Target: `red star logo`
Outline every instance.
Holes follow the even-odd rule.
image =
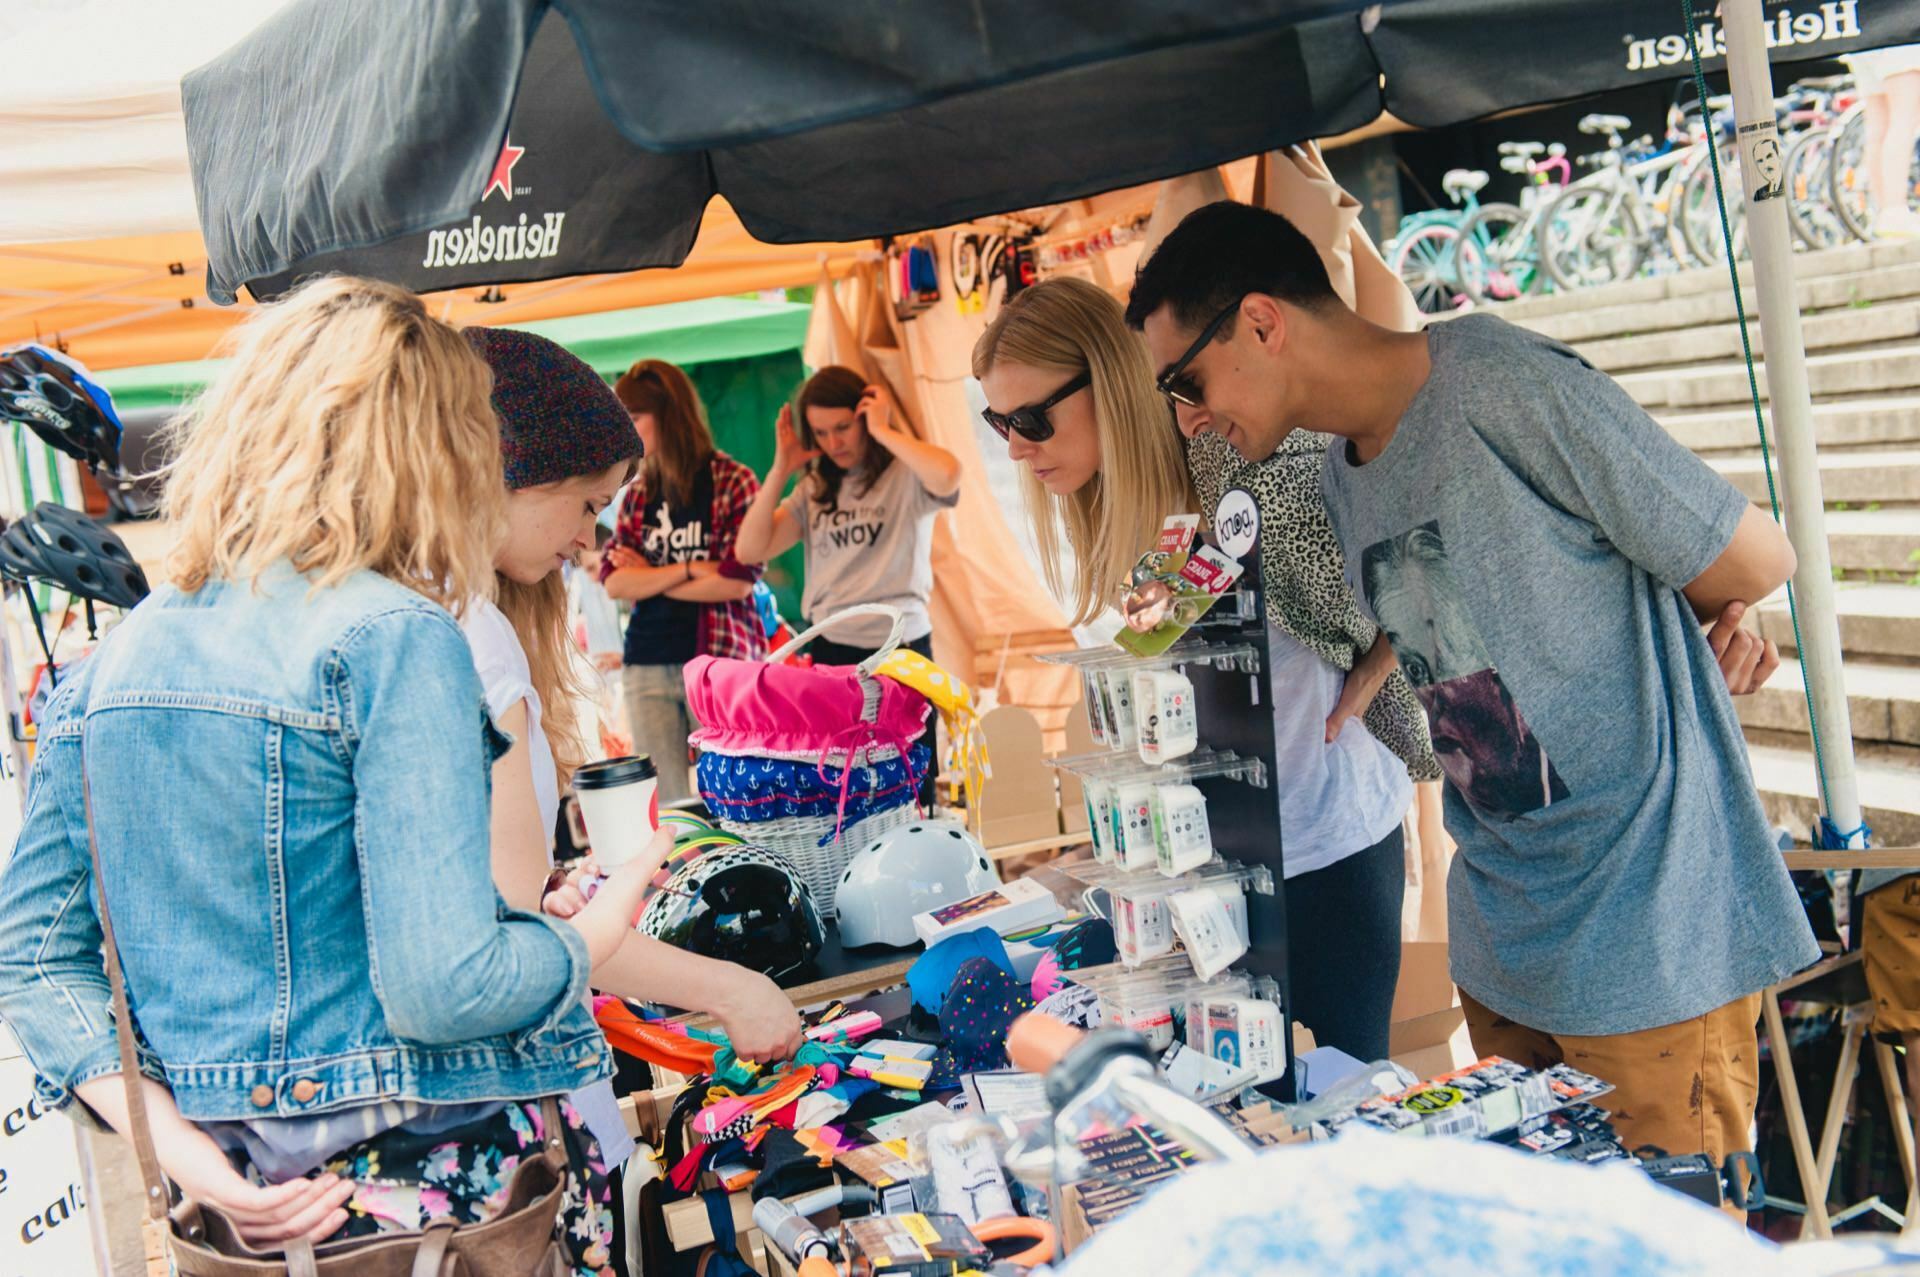
[[[505,140],[482,197],[483,202],[497,187],[509,202],[513,198],[512,173],[514,167],[525,153],[525,148],[513,146],[509,137]]]

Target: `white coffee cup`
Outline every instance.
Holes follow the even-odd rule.
[[[617,758],[585,764],[574,773],[572,784],[585,824],[592,853],[601,868],[608,871],[633,859],[646,850],[659,828],[656,770],[650,758],[643,755]]]

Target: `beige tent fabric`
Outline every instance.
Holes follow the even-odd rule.
[[[931,604],[935,660],[964,679],[975,680],[976,655],[1051,637],[1055,646],[1072,646],[1065,617],[1019,549],[1006,520],[1021,514],[1001,510],[990,489],[965,392],[972,347],[983,325],[978,316],[963,315],[946,299],[905,324],[897,317],[878,267],[867,263],[836,289],[823,283],[818,290],[805,355],[810,367],[845,364],[890,390],[910,430],[958,456],[963,474],[959,505],[936,523],[933,556],[935,591]],[[1029,707],[1049,731],[1058,731],[1078,689],[1070,670],[1008,662],[998,702]],[[945,266],[944,245],[936,258]]]

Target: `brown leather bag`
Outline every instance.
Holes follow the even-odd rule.
[[[83,757],[83,792],[89,845],[129,1115],[129,1132],[145,1183],[148,1210],[155,1222],[164,1222],[171,1258],[180,1277],[567,1277],[572,1267],[558,1232],[569,1164],[561,1116],[554,1096],[540,1101],[547,1146],[540,1156],[523,1160],[510,1179],[505,1211],[481,1224],[436,1223],[420,1231],[393,1232],[314,1245],[302,1238],[287,1244],[283,1253],[257,1251],[242,1240],[236,1228],[216,1211],[185,1198],[172,1210],[152,1137],[135,1052],[130,1008],[108,908]]]

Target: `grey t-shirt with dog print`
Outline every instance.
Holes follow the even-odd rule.
[[[1564,346],[1489,316],[1471,316],[1430,327],[1431,374],[1380,457],[1358,466],[1344,440],[1328,450],[1324,490],[1357,595],[1382,625],[1428,713],[1436,753],[1447,776],[1446,825],[1460,846],[1449,880],[1450,961],[1457,984],[1499,1015],[1540,1031],[1578,1036],[1632,1032],[1686,1020],[1756,991],[1817,959],[1817,947],[1761,808],[1725,679],[1682,592],[1728,545],[1748,502],[1735,488],[1672,439],[1613,381]]]

